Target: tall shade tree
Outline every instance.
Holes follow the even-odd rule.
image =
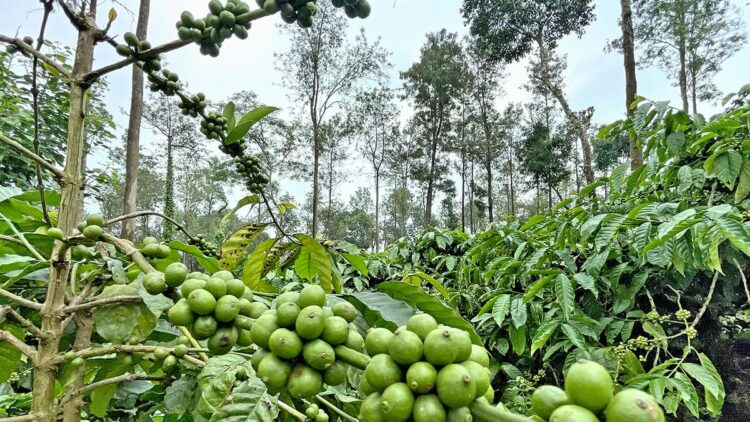
[[[385,88],[381,88],[360,93],[357,98],[357,114],[358,124],[361,126],[359,148],[373,171],[374,196],[374,223],[372,245],[375,251],[379,251],[380,243],[380,183],[387,157],[386,153],[389,146],[397,139],[398,127],[395,121],[397,108],[394,103],[394,95],[391,89]]]
[[[133,66],[132,69],[130,110],[127,134],[126,153],[126,165],[125,169],[126,175],[123,203],[123,213],[128,214],[136,211],[139,158],[140,152],[140,132],[143,109],[143,87],[144,81],[143,70],[137,66]],[[139,40],[146,40],[148,24],[150,9],[150,0],[140,0],[140,4],[137,25],[135,33]],[[132,241],[134,236],[134,223],[132,219],[123,221],[121,233],[121,237]]]
[[[640,53],[639,60],[640,66],[658,66],[679,88],[683,111],[689,111],[691,104],[693,112],[697,112],[698,100],[713,100],[720,94],[712,81],[713,76],[721,70],[721,64],[742,48],[747,40],[740,11],[728,0],[638,0],[633,3],[635,11],[634,31]]]
[[[367,79],[376,79],[384,76],[384,68],[388,62],[388,55],[377,42],[369,42],[362,30],[354,40],[347,39],[347,23],[340,13],[335,13],[330,2],[321,2],[317,4],[321,10],[316,16],[313,26],[301,32],[298,28],[285,29],[293,47],[285,53],[277,56],[277,66],[284,74],[284,83],[293,99],[304,104],[305,110],[309,114],[310,132],[309,140],[312,154],[312,236],[316,235],[318,231],[320,189],[319,185],[321,158],[324,148],[324,136],[321,125],[326,122],[327,117],[339,109],[342,101],[360,83]]]
[[[438,169],[451,126],[451,120],[457,107],[457,101],[465,83],[466,67],[462,57],[462,50],[455,33],[448,33],[445,29],[439,32],[428,34],[426,43],[421,50],[420,60],[412,65],[407,71],[400,73],[404,86],[405,97],[413,103],[415,111],[412,122],[418,139],[422,144],[422,154],[426,161],[423,178],[426,184],[424,222],[427,227],[432,223],[432,208],[436,182],[440,176]]]
[[[633,117],[634,110],[631,106],[635,100],[637,89],[636,66],[635,56],[634,33],[632,17],[632,5],[631,0],[620,0],[621,10],[620,24],[622,33],[622,45],[625,79],[625,93],[626,113],[628,117]],[[643,160],[641,147],[637,144],[637,139],[634,133],[629,135],[629,152],[631,169],[634,170],[641,165]]]
[[[464,0],[462,12],[465,18],[471,25],[471,31],[478,39],[480,47],[495,60],[505,62],[513,62],[525,57],[532,53],[536,56],[536,64],[532,68],[540,82],[550,91],[562,108],[566,117],[580,141],[584,160],[584,174],[588,183],[593,182],[594,178],[591,147],[589,139],[589,126],[592,108],[580,113],[572,109],[563,91],[562,82],[552,68],[555,48],[562,37],[571,34],[582,35],[585,28],[594,18],[593,7],[593,0],[550,1],[546,0]]]
[[[143,118],[154,132],[164,137],[166,141],[166,147],[164,151],[166,156],[166,163],[163,198],[163,210],[165,215],[173,219],[176,217],[175,193],[175,155],[178,150],[187,151],[194,154],[199,152],[201,148],[201,143],[196,126],[193,119],[183,114],[175,102],[163,93],[156,93],[144,106]],[[173,239],[175,232],[174,225],[165,220],[163,224],[163,239]]]

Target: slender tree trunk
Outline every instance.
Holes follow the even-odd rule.
[[[510,141],[508,154],[509,174],[509,180],[510,210],[510,214],[515,217],[516,213],[515,204],[514,176],[513,148],[513,140],[511,136]]]
[[[336,232],[332,226],[332,218],[333,220],[332,210],[333,202],[332,204],[333,184],[333,180],[334,176],[333,172],[334,150],[332,145],[329,156],[328,171],[328,205],[326,215],[327,220],[325,226],[328,232],[324,234],[330,237],[334,237]]]
[[[132,66],[131,102],[126,145],[126,175],[123,205],[123,214],[130,214],[136,210],[139,158],[140,148],[139,144],[141,121],[143,110],[143,70],[137,66]],[[137,37],[141,40],[146,39],[150,6],[150,0],[141,0],[136,31]],[[121,238],[134,240],[134,219],[127,219],[122,222]]]
[[[631,108],[637,92],[636,66],[634,50],[634,33],[632,19],[632,13],[631,0],[621,0],[621,28],[623,36],[623,55],[625,75],[625,92],[626,112],[628,117],[632,116],[634,112]],[[641,148],[637,145],[637,138],[634,134],[630,134],[629,139],[629,150],[631,166],[631,170],[634,170],[641,165],[643,160]]]
[[[470,180],[469,209],[470,214],[469,218],[470,222],[469,220],[470,231],[473,233],[475,230],[474,207],[474,164],[472,160],[470,167]]]
[[[679,43],[678,49],[679,59],[679,83],[680,93],[682,101],[682,109],[685,113],[689,113],[689,106],[687,88],[686,53],[686,49],[684,39],[681,39]]]
[[[379,169],[376,169],[375,174],[375,214],[374,237],[374,251],[377,252],[379,251],[379,232],[380,234],[379,225],[379,184],[380,176]]]
[[[164,214],[171,218],[175,218],[174,186],[173,140],[171,135],[167,137],[167,161],[165,183]],[[168,241],[174,237],[174,226],[170,223],[164,220],[163,225],[163,238]]]
[[[430,167],[428,179],[428,183],[426,196],[425,211],[425,219],[424,223],[425,227],[430,226],[431,222],[432,200],[433,202],[435,171],[437,149],[438,139],[433,139],[430,158]]]
[[[462,151],[461,162],[461,168],[462,166],[461,175],[461,223],[462,231],[466,231],[466,223],[465,219],[466,217],[465,206],[466,208],[465,199],[466,173],[467,169],[466,168],[466,160],[465,153],[466,152]]]
[[[72,236],[83,208],[85,131],[85,119],[88,87],[78,82],[81,75],[90,71],[92,67],[95,37],[95,31],[91,29],[83,29],[79,31],[70,87],[66,158],[61,190],[61,199],[59,208],[57,226],[68,236]],[[63,329],[59,312],[65,305],[65,294],[70,271],[70,259],[65,244],[56,240],[50,261],[50,281],[47,288],[45,300],[39,313],[41,317],[41,329],[47,336],[40,339],[33,365],[33,379],[31,411],[39,421],[55,421],[55,380],[58,367],[50,362],[58,352]],[[87,18],[93,20],[96,15],[96,1],[91,1]]]
[[[313,238],[317,237],[318,215],[319,182],[319,173],[320,151],[319,144],[318,127],[317,123],[313,123],[313,135],[314,139],[313,146],[313,174],[312,205],[312,224],[311,233]]]
[[[697,84],[696,77],[697,79],[696,71],[692,65],[690,70],[691,74],[691,84],[690,82],[691,90],[691,95],[693,111],[694,115],[698,113],[697,108]]]

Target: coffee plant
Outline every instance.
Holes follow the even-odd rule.
[[[739,283],[748,291],[744,270],[750,250],[750,168],[747,87],[729,99],[727,112],[708,120],[670,109],[666,103],[640,101],[633,118],[606,126],[599,136],[635,135],[646,148],[647,163],[629,173],[625,164],[546,214],[522,222],[505,220],[476,235],[434,229],[394,244],[383,253],[367,255],[346,242],[316,239],[301,233],[284,233],[264,192],[269,180],[245,138],[254,125],[277,109],[268,105],[239,114],[231,101],[221,110],[209,110],[206,93],[187,93],[177,73],[162,67],[163,54],[197,44],[201,54],[217,57],[229,38],[247,39],[254,20],[278,14],[284,22],[310,28],[319,10],[314,0],[264,0],[253,6],[239,0],[209,1],[204,18],[182,11],[176,26],[177,40],[156,46],[127,32],[119,41],[95,24],[96,1],[83,13],[58,3],[79,34],[72,68],[39,51],[43,41],[0,35],[8,54],[23,54],[70,85],[64,169],[28,149],[1,132],[0,139],[60,185],[59,191],[0,188],[0,384],[0,414],[16,421],[92,420],[233,421],[265,420],[430,421],[663,421],[666,414],[719,415],[726,397],[715,351],[732,342],[709,330],[737,330],[736,307],[745,301],[729,292]],[[89,122],[84,118],[90,89],[101,77],[127,66],[138,66],[147,74],[150,89],[174,98],[183,114],[200,120],[200,131],[231,158],[249,193],[230,214],[247,204],[266,205],[271,222],[244,226],[214,243],[169,219],[187,239],[164,242],[148,237],[137,245],[111,234],[111,227],[144,212],[112,218],[83,214],[85,136]],[[332,0],[349,18],[365,18],[371,13],[368,0]],[[93,70],[94,47],[101,43],[116,49],[122,60]],[[189,272],[186,261],[195,261],[202,271]],[[279,235],[266,238],[265,229],[273,226]],[[52,1],[44,1],[45,16],[52,12]],[[590,195],[606,186],[607,196]]]

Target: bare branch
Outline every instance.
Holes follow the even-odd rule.
[[[154,211],[140,211],[120,216],[114,218],[105,222],[104,225],[105,227],[110,226],[116,223],[124,220],[129,219],[150,215],[157,216],[169,222],[177,227],[181,231],[190,239],[195,240],[195,238],[179,223],[173,219],[161,213]]]
[[[18,416],[4,418],[0,418],[0,422],[21,422],[34,421],[38,419],[36,415],[30,413],[30,414]]]
[[[712,299],[719,275],[719,271],[715,271],[709,289],[706,299],[700,309],[695,318],[690,325],[693,329],[699,322],[706,311],[708,306]]]
[[[9,306],[5,305],[6,306],[0,306],[0,315],[4,313],[8,315],[17,322],[28,331],[38,338],[46,338],[49,336],[40,330],[34,323],[29,320],[25,318],[19,313]]]
[[[152,353],[157,349],[163,348],[162,346],[146,345],[117,345],[109,347],[95,347],[83,349],[75,352],[79,357],[86,359],[85,358],[107,355],[115,353]],[[186,355],[181,358],[200,367],[205,366],[204,362],[190,355]],[[203,353],[208,349],[198,348],[188,348],[188,353]],[[64,355],[60,354],[53,359],[53,363],[57,364],[63,362],[65,359]]]
[[[64,176],[63,171],[47,161],[33,152],[29,150],[19,143],[1,133],[0,134],[0,141],[8,145],[30,158],[55,175],[58,180],[63,180]]]
[[[0,288],[0,297],[3,297],[19,304],[25,307],[36,310],[41,310],[42,304],[29,300],[14,294],[4,289]]]
[[[127,295],[122,295],[120,296],[116,296],[95,300],[75,305],[66,306],[63,310],[64,313],[74,313],[79,311],[86,310],[109,305],[124,303],[140,302],[143,300],[141,296]]]
[[[129,243],[109,233],[105,233],[101,236],[103,240],[115,246],[119,251],[127,256],[145,273],[149,273],[155,271],[153,267],[143,255]]]
[[[5,221],[9,228],[15,233],[18,238],[23,244],[39,261],[45,262],[48,260],[44,256],[31,245],[25,237],[15,226],[11,220],[7,218],[4,214],[0,213],[0,218]]]
[[[20,240],[10,236],[4,235],[0,235],[0,241],[8,242],[13,243],[24,246],[26,245]]]
[[[88,392],[99,387],[107,385],[140,380],[162,381],[166,378],[163,376],[156,376],[136,374],[127,373],[122,375],[106,379],[89,384],[77,389],[68,392],[62,397],[58,405],[58,409],[62,409],[67,402],[74,396],[84,395]]]
[[[36,353],[33,347],[29,346],[9,332],[4,330],[0,330],[0,342],[4,341],[8,343],[15,348],[28,357],[33,360]]]
[[[16,45],[20,49],[30,54],[54,68],[56,71],[64,76],[69,80],[71,80],[72,76],[60,63],[40,52],[31,46],[25,43],[22,39],[9,37],[4,35],[0,35],[0,42]]]

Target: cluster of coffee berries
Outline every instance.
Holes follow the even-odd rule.
[[[154,350],[152,354],[154,360],[158,364],[160,364],[162,371],[167,372],[171,371],[176,366],[178,359],[182,358],[188,354],[190,343],[188,338],[183,336],[177,337],[177,345],[172,348],[160,347]]]
[[[532,410],[537,417],[544,421],[557,422],[573,421],[578,422],[631,422],[635,421],[650,422],[664,422],[665,418],[663,411],[652,395],[636,389],[626,388],[614,395],[614,383],[607,369],[595,362],[586,360],[579,360],[569,368],[564,380],[564,389],[551,385],[543,385],[535,390],[531,399]]]
[[[243,155],[234,158],[236,171],[244,177],[247,189],[251,192],[257,194],[263,191],[269,181],[268,176],[262,172],[260,157],[253,155]]]
[[[188,115],[192,117],[196,117],[204,111],[207,105],[205,100],[206,98],[204,93],[200,92],[196,94],[194,94],[189,97],[178,100],[177,106],[181,109],[183,115]]]
[[[150,236],[143,239],[142,245],[139,249],[142,255],[147,258],[154,259],[163,259],[169,257],[171,253],[171,248],[167,245],[161,243],[155,238]]]
[[[278,0],[258,0],[257,3],[261,7],[268,13],[273,13],[280,12],[281,17],[284,22],[290,24],[297,23],[300,27],[305,28],[311,27],[313,23],[313,17],[318,13],[318,8],[314,0],[300,1]]]
[[[202,120],[200,124],[201,126],[201,132],[210,139],[223,139],[225,138],[228,127],[226,119],[218,113],[214,112],[210,112]],[[223,149],[222,152],[227,153]]]
[[[153,92],[162,91],[168,96],[173,96],[179,91],[180,87],[178,83],[179,77],[177,73],[169,71],[168,69],[162,69],[161,76],[154,72],[148,72],[148,80],[150,83],[149,89]]]
[[[323,411],[319,406],[312,402],[306,409],[305,414],[310,421],[319,422],[328,422],[329,418],[328,414]]]
[[[207,347],[212,354],[227,354],[235,345],[246,346],[251,345],[249,329],[253,322],[252,317],[267,308],[263,303],[253,301],[253,292],[244,285],[243,281],[235,278],[231,272],[222,270],[210,275],[198,272],[187,274],[181,273],[179,277],[169,280],[164,272],[166,288],[178,289],[181,297],[168,311],[167,315],[170,322],[175,325],[187,327],[195,338],[202,340],[207,338]]]
[[[372,357],[363,374],[359,388],[365,398],[360,409],[359,420],[364,421],[382,420],[387,421],[402,421],[471,420],[469,406],[476,400],[485,400],[490,404],[494,398],[494,391],[490,385],[489,356],[485,348],[473,344],[468,333],[460,329],[441,325],[429,314],[417,313],[393,333],[384,328],[372,328],[364,339],[367,352]]]
[[[310,399],[322,391],[324,384],[334,386],[346,383],[348,365],[340,359],[340,354],[363,351],[364,341],[354,325],[350,324],[357,316],[357,310],[348,302],[339,302],[330,307],[326,307],[327,297],[323,289],[316,285],[305,285],[300,292],[288,292],[276,297],[274,310],[267,310],[257,317],[250,329],[251,340],[258,348],[251,358],[251,363],[272,395],[285,390],[295,399]]]
[[[219,248],[211,242],[207,241],[203,235],[199,234],[192,238],[188,239],[187,242],[190,245],[196,246],[204,255],[208,256],[212,256],[218,258],[220,255]]]
[[[371,6],[368,0],[332,0],[332,4],[337,8],[343,7],[346,14],[349,18],[361,18],[363,19],[368,17],[371,11]]]
[[[692,315],[690,311],[685,309],[681,309],[675,312],[675,318],[682,321],[688,320],[691,316]]]
[[[100,214],[92,214],[87,216],[85,220],[78,225],[77,229],[83,236],[86,240],[93,241],[99,239],[103,232],[102,226],[104,225],[104,217]]]
[[[203,19],[195,19],[189,11],[184,11],[176,25],[179,38],[185,41],[194,41],[199,44],[201,54],[215,57],[219,55],[222,42],[234,35],[241,39],[246,39],[251,26],[252,16],[249,5],[241,0],[229,0],[224,4],[217,0],[211,0],[208,4],[209,12]]]
[[[116,49],[117,53],[124,57],[129,57],[134,55],[138,59],[138,54],[151,49],[151,43],[146,40],[139,40],[135,33],[130,32],[126,32],[123,37],[126,43],[117,45]],[[158,56],[156,56],[139,62],[139,65],[147,72],[157,71],[161,69],[161,62]]]

